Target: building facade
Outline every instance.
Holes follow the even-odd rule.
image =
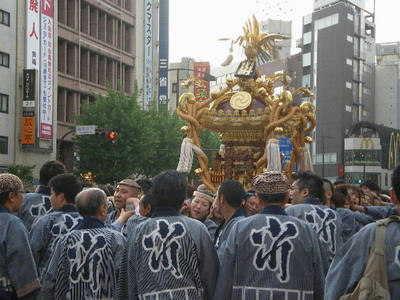
[[[376,81],[375,104],[375,123],[400,130],[400,51],[400,42],[394,42],[392,43],[385,43],[377,44],[376,49]]]
[[[375,52],[375,26],[373,22],[373,14],[364,9],[364,1],[326,1],[314,1],[314,12],[303,17],[302,54],[302,63],[303,69],[302,86],[309,86],[313,91],[315,95],[314,103],[316,107],[317,127],[313,132],[312,155],[315,170],[319,175],[334,180],[338,177],[344,177],[344,140],[352,125],[358,122],[365,121],[373,122],[375,115],[375,105],[374,101],[375,87],[375,74],[374,70]]]
[[[16,107],[15,83],[17,66],[16,65],[16,49],[17,11],[17,1],[7,1],[1,5],[0,12],[0,79],[1,77],[0,89],[0,171],[14,162],[15,155],[14,150],[15,123]]]

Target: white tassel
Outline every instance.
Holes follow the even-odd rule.
[[[225,145],[224,144],[220,144],[219,154],[220,152],[220,154],[225,153]]]
[[[308,148],[306,147],[304,148],[300,148],[300,156],[299,167],[299,171],[309,171],[314,172],[313,165],[311,160],[311,156]]]
[[[181,145],[181,149],[179,162],[177,167],[177,171],[183,173],[188,173],[191,171],[193,160],[193,143],[192,139],[188,138],[184,138]]]
[[[267,167],[267,172],[272,171],[281,171],[281,160],[279,148],[279,141],[276,139],[270,139],[268,142],[266,149]]]

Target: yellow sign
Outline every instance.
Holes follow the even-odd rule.
[[[34,129],[35,127],[35,119],[33,115],[34,114],[27,116],[23,116],[22,121],[22,144],[25,145],[34,145],[35,141]]]
[[[398,159],[398,153],[400,153],[400,134],[392,132],[391,134],[389,146],[388,157],[388,169],[391,169],[397,166],[399,162]]]
[[[360,149],[369,149],[370,146],[372,150],[373,148],[374,150],[374,144],[372,138],[362,138],[360,146]],[[365,143],[365,147],[364,145]]]

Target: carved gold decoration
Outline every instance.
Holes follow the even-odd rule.
[[[311,143],[313,138],[306,136],[312,131],[316,124],[315,115],[315,108],[311,101],[313,95],[311,91],[303,87],[295,89],[289,87],[290,79],[285,72],[268,76],[262,75],[256,70],[252,77],[227,78],[225,87],[218,91],[213,91],[208,99],[201,101],[197,101],[192,93],[184,93],[179,99],[179,103],[176,111],[177,115],[187,122],[186,127],[182,130],[193,142],[194,146],[201,149],[199,135],[202,128],[219,133],[225,146],[223,154],[216,157],[214,163],[214,169],[209,169],[207,156],[201,151],[196,151],[200,167],[194,171],[211,192],[215,192],[223,179],[236,179],[248,185],[252,176],[259,174],[265,169],[267,161],[265,153],[265,147],[269,140],[285,136],[290,138],[293,148],[289,163],[285,167],[286,176],[290,177],[295,163],[299,161],[301,152],[306,143]],[[244,33],[235,40],[231,40],[231,47],[235,44],[242,46],[248,61],[254,62],[263,57],[264,59],[273,57],[276,51],[273,44],[275,40],[285,38],[279,35],[260,33],[257,20],[253,17],[252,22],[248,21],[243,29]],[[299,95],[311,99],[298,106],[293,104],[293,95]],[[192,78],[183,83],[188,88],[196,83],[196,78]],[[274,88],[277,82],[282,88],[282,93],[274,94]]]
[[[231,107],[238,110],[242,110],[247,108],[251,103],[252,102],[252,98],[250,94],[246,92],[237,92],[231,97],[230,101]]]

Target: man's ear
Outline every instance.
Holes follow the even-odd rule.
[[[396,205],[400,205],[399,199],[398,199],[396,194],[394,190],[392,189],[389,190],[391,201],[392,203]]]
[[[307,188],[305,188],[300,191],[300,195],[304,198],[310,197],[309,196],[309,189]]]

